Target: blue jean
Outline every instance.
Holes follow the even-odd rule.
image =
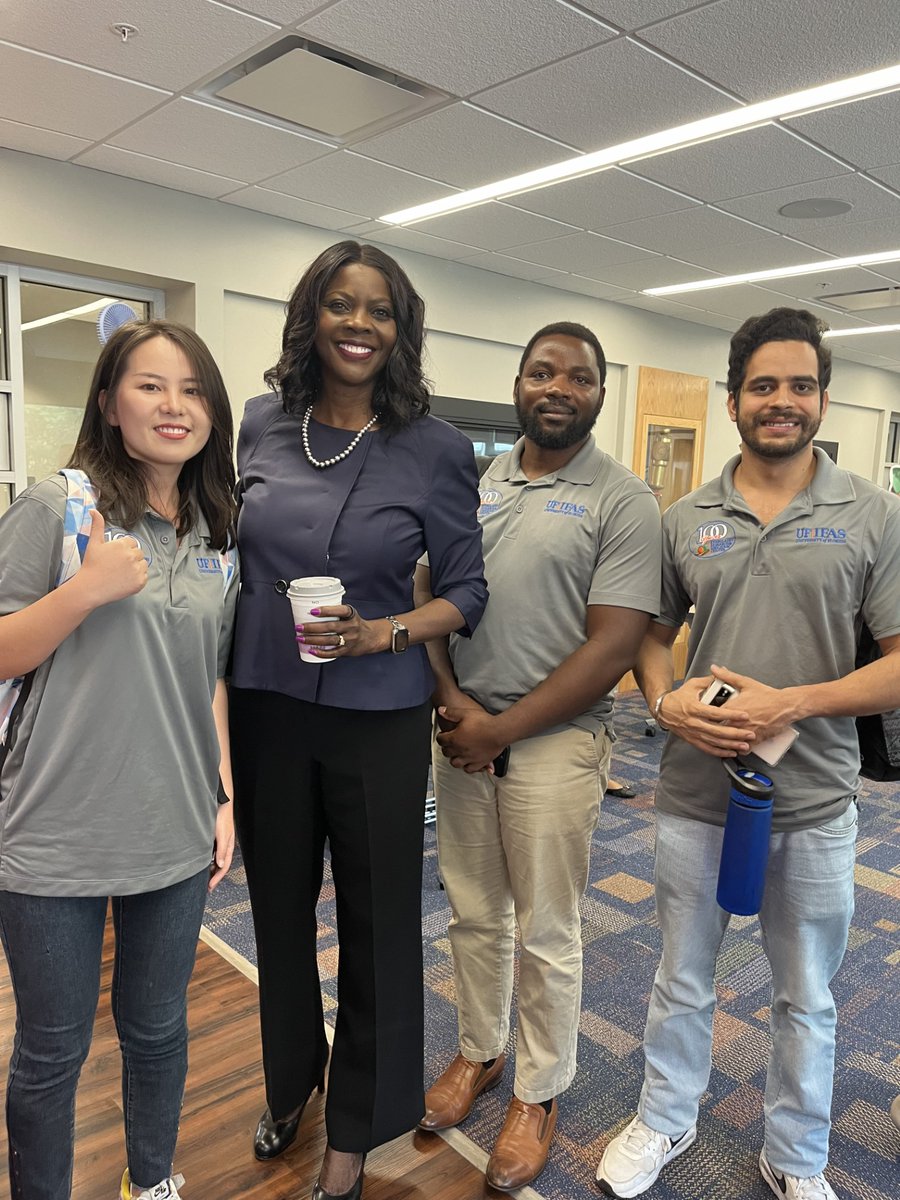
[[[802,1178],[820,1173],[827,1164],[834,1065],[836,1011],[829,985],[842,962],[854,906],[854,874],[857,809],[853,802],[844,814],[820,827],[771,835],[763,906],[759,915],[763,944],[772,971],[773,995],[770,1013],[771,1044],[764,1104],[766,1157],[776,1169]],[[673,1137],[696,1123],[700,1099],[708,1084],[711,1062],[715,963],[730,916],[716,904],[716,887],[723,828],[657,811],[656,902],[664,949],[652,990],[645,1034],[645,1077],[638,1112],[649,1127]]]
[[[75,1094],[81,1068],[89,1052],[99,994],[100,971],[107,907],[107,897],[44,897],[0,891],[0,929],[16,1002],[16,1028],[8,1077],[6,1110],[12,1200],[68,1200],[71,1194],[74,1147]],[[134,1184],[148,1189],[171,1174],[187,1066],[186,989],[193,967],[209,876],[207,871],[159,891],[112,898],[116,942],[111,1001],[123,1059],[123,1102],[128,1169]]]

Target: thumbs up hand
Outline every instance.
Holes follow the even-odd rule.
[[[105,541],[105,520],[100,512],[95,509],[90,512],[92,525],[81,568],[70,582],[79,584],[92,608],[125,598],[142,590],[148,580],[148,567],[143,554],[136,540],[128,536],[110,541]]]

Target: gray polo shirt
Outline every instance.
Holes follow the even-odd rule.
[[[730,460],[720,477],[674,504],[664,515],[662,623],[678,628],[694,604],[686,678],[707,675],[712,662],[777,688],[839,679],[853,671],[860,620],[864,619],[877,639],[900,633],[900,500],[870,482],[838,468],[823,452],[816,450],[817,469],[810,485],[766,526],[762,526],[735,488],[733,476],[740,457]],[[858,745],[853,718],[811,718],[798,724],[800,736],[777,767],[768,767],[748,754],[747,763],[772,776],[776,786],[773,828],[783,831],[819,825],[843,813],[858,785]],[[665,812],[723,825],[729,788],[720,762],[671,735],[663,751],[656,805]]]
[[[214,833],[219,754],[211,707],[216,681],[225,670],[238,588],[236,579],[226,595],[218,556],[209,549],[205,523],[178,541],[172,524],[149,512],[133,531],[149,563],[149,581],[141,593],[96,609],[38,669],[0,777],[0,888],[29,894],[75,896],[143,893],[184,880],[209,864]],[[0,520],[0,616],[17,611],[45,595],[54,585],[59,566],[66,495],[65,481],[57,474],[26,491]]]
[[[635,609],[656,615],[659,603],[660,525],[658,505],[645,483],[603,451],[590,438],[564,468],[530,481],[520,468],[524,439],[494,461],[481,480],[479,519],[482,525],[485,568],[490,597],[484,616],[471,638],[451,637],[450,653],[460,687],[493,713],[501,712],[530,692],[586,640],[586,606],[605,605]],[[613,696],[608,694],[567,724],[595,732],[603,725],[609,726]]]

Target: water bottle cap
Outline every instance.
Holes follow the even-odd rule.
[[[722,764],[730,778],[732,784],[737,790],[751,798],[758,799],[765,799],[770,798],[774,790],[774,783],[770,778],[759,772],[746,767],[738,759],[735,766],[729,760],[723,759]]]

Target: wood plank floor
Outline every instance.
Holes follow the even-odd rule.
[[[258,1164],[251,1153],[251,1138],[264,1103],[257,1019],[257,988],[206,944],[200,943],[189,995],[190,1063],[176,1166],[185,1177],[184,1200],[308,1200],[324,1149],[324,1096],[311,1099],[296,1145],[274,1164]],[[73,1200],[114,1200],[125,1161],[120,1084],[120,1058],[108,1001],[113,944],[108,930],[104,952],[103,985],[92,1050],[83,1072],[79,1091]],[[366,1169],[365,1200],[472,1200],[487,1195],[483,1176],[437,1136],[410,1134],[372,1153]],[[0,955],[0,1076],[5,1080],[14,1024],[14,1007],[5,960]],[[0,1132],[0,1200],[9,1200],[5,1124]]]

